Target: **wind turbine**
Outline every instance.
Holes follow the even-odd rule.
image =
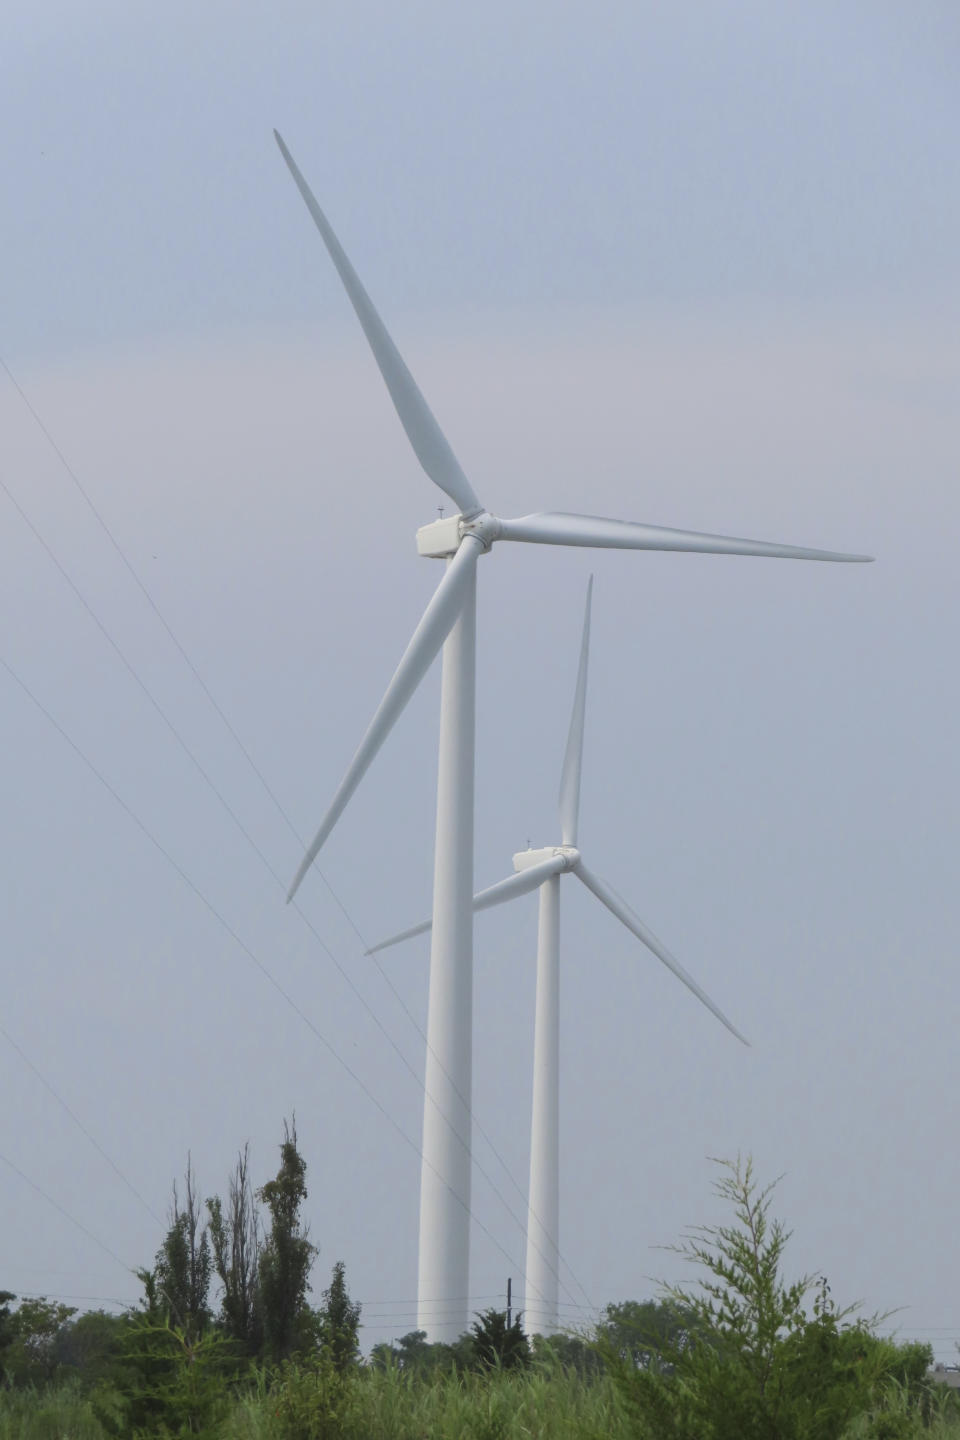
[[[539,899],[530,1166],[525,1277],[525,1311],[529,1332],[552,1333],[558,1328],[559,1242],[559,1027],[560,876],[572,872],[744,1045],[748,1042],[663,945],[606,882],[587,869],[577,846],[593,576],[588,582],[576,688],[559,788],[560,845],[514,854],[514,874],[474,896],[474,911],[491,908],[539,889]],[[429,920],[376,944],[367,953],[372,954],[430,930]]]
[[[458,506],[458,512],[417,530],[418,553],[446,561],[446,571],[422,617],[292,883],[291,900],[379,749],[439,651],[443,648],[432,940],[429,988],[421,1178],[418,1325],[438,1339],[463,1332],[468,1318],[470,1187],[470,1111],[472,1067],[472,932],[474,775],[476,564],[496,541],[752,555],[796,559],[851,561],[870,558],[555,512],[501,520],[483,507],[332,229],[280,135],[274,131],[281,153],[320,233],[365,334],[405,432],[426,474]],[[448,1317],[443,1326],[435,1324],[430,1312],[442,1304]]]

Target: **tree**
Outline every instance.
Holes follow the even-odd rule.
[[[734,1209],[734,1224],[692,1230],[675,1250],[707,1272],[695,1291],[666,1286],[664,1298],[690,1320],[662,1351],[666,1365],[643,1366],[601,1341],[601,1347],[640,1436],[668,1440],[838,1440],[851,1421],[871,1408],[886,1383],[902,1374],[898,1346],[875,1335],[875,1321],[852,1319],[856,1306],[840,1311],[832,1304],[826,1279],[816,1286],[809,1275],[788,1283],[782,1276],[782,1260],[790,1232],[769,1215],[772,1186],[758,1190],[750,1162],[721,1162],[724,1173],[714,1188]]]
[[[184,1206],[180,1206],[176,1183],[174,1181],[170,1228],[156,1257],[153,1275],[157,1296],[177,1326],[190,1338],[200,1337],[210,1319],[208,1300],[211,1275],[210,1248],[205,1224],[201,1220],[202,1202],[196,1189],[191,1160],[188,1153]]]
[[[402,1336],[395,1342],[380,1342],[371,1349],[370,1362],[374,1369],[384,1370],[395,1368],[409,1374],[420,1373],[428,1367],[428,1358],[433,1348],[427,1340],[427,1332],[423,1330],[414,1330]]]
[[[371,1366],[381,1370],[395,1368],[406,1374],[420,1378],[470,1369],[474,1362],[473,1337],[467,1332],[452,1344],[428,1341],[426,1330],[414,1330],[402,1336],[394,1343],[381,1342],[372,1348],[370,1359]]]
[[[529,1344],[522,1326],[522,1314],[518,1312],[512,1322],[508,1324],[506,1312],[491,1309],[478,1313],[476,1321],[469,1327],[473,1342],[476,1367],[484,1370],[495,1368],[507,1369],[520,1368],[529,1365],[531,1357]]]
[[[602,1370],[602,1362],[595,1345],[577,1335],[555,1333],[551,1335],[534,1334],[531,1341],[532,1360],[549,1373],[558,1371],[577,1376],[582,1380],[587,1380],[597,1375]]]
[[[306,1299],[310,1272],[316,1252],[300,1219],[300,1209],[307,1196],[305,1180],[306,1166],[297,1146],[295,1119],[290,1126],[284,1120],[284,1139],[281,1145],[281,1164],[276,1178],[266,1183],[256,1194],[270,1213],[271,1225],[260,1252],[259,1281],[265,1343],[271,1359],[282,1360],[307,1347],[312,1339],[312,1313]]]
[[[611,1350],[624,1360],[628,1359],[638,1368],[662,1367],[666,1355],[690,1344],[695,1321],[692,1311],[670,1299],[663,1300],[631,1301],[608,1304],[596,1329],[596,1340],[604,1350]]]
[[[62,1328],[57,1338],[55,1350],[58,1376],[76,1375],[87,1388],[99,1384],[116,1384],[122,1375],[123,1346],[129,1317],[109,1313],[101,1309],[80,1314]]]
[[[359,1356],[358,1332],[361,1309],[360,1304],[352,1302],[346,1287],[344,1262],[338,1261],[334,1264],[330,1287],[324,1291],[324,1304],[320,1311],[320,1337],[322,1343],[329,1353],[336,1371],[344,1375],[356,1362]]]
[[[243,1354],[253,1356],[259,1352],[263,1339],[259,1287],[260,1232],[258,1214],[248,1168],[248,1146],[239,1154],[234,1174],[230,1177],[226,1215],[220,1197],[215,1196],[207,1201],[214,1267],[222,1287],[220,1322],[224,1335],[235,1343]]]
[[[17,1298],[14,1293],[0,1290],[0,1364],[2,1364],[4,1352],[14,1339],[13,1317],[9,1304]]]
[[[122,1393],[129,1410],[129,1426],[123,1433],[169,1436],[210,1435],[229,1405],[229,1392],[226,1380],[234,1364],[229,1342],[209,1327],[204,1335],[188,1333],[165,1313],[160,1320],[146,1310],[128,1314],[123,1353]]]
[[[76,1312],[76,1308],[43,1297],[22,1299],[17,1309],[9,1319],[13,1337],[4,1354],[4,1366],[18,1383],[44,1384],[52,1379],[57,1367],[57,1341],[67,1323]]]

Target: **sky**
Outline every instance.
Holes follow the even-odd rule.
[[[271,138],[280,129],[382,313],[484,504],[500,515],[563,509],[877,555],[872,567],[501,546],[480,565],[476,885],[505,876],[514,850],[558,840],[557,798],[588,574],[596,575],[580,834],[585,861],[620,891],[752,1042],[745,1050],[579,886],[562,896],[561,1307],[570,1324],[694,1274],[669,1250],[687,1226],[720,1220],[711,1157],[750,1156],[793,1233],[787,1268],[828,1275],[833,1293],[954,1360],[960,1327],[954,1272],[958,781],[955,564],[960,222],[956,152],[960,21],[951,3],[463,4],[82,4],[25,6],[4,17],[0,85],[5,263],[0,274],[3,968],[0,1050],[0,1287],[94,1304],[137,1299],[133,1267],[151,1263],[188,1151],[203,1193],[223,1193],[238,1149],[248,1142],[258,1184],[275,1173],[284,1118],[294,1114],[307,1168],[316,1298],[341,1258],[370,1343],[413,1329],[428,944],[420,939],[371,963],[363,945],[428,915],[432,870],[439,668],[432,670],[329,840],[297,912],[282,896],[440,574],[413,545],[444,499],[417,467],[335,275]],[[471,1293],[477,1310],[522,1289],[537,908],[533,898],[477,920]]]

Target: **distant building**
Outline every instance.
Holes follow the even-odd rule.
[[[929,1373],[930,1378],[951,1388],[960,1390],[960,1365],[937,1363]]]

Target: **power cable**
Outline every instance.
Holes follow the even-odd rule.
[[[6,1156],[0,1153],[0,1160],[6,1165],[50,1205],[93,1242],[129,1274],[135,1273],[134,1268],[125,1262],[102,1240],[54,1199]]]
[[[302,837],[156,603],[42,419],[2,356],[0,364],[58,459],[151,608],[298,843],[304,847]],[[97,627],[221,805],[279,887],[285,892],[287,887],[246,827],[164,710],[5,482],[0,478],[0,487]],[[331,951],[300,906],[293,906],[334,966],[443,1119],[523,1235],[528,1240],[527,1229],[434,1098],[347,971]],[[452,1079],[378,959],[373,960],[377,970],[459,1098],[476,1129],[523,1201],[524,1193],[502,1156]],[[325,875],[319,872],[327,889],[366,951],[369,947],[355,921]],[[558,1263],[564,1266],[589,1305],[593,1302],[555,1243]],[[530,1242],[563,1287],[568,1289],[551,1262],[535,1242]]]
[[[305,849],[305,843],[291,818],[236,730],[193,661],[156,602],[109,526],[55,439],[4,357],[0,355],[0,364],[33,420],[59,460],[79,494],[93,516],[145,600],[201,689],[252,771],[298,844]],[[227,814],[284,893],[286,889],[285,884],[232,807],[171,720],[160,703],[142,679],[108,630],[58,558],[4,481],[0,479],[0,485],[24,522],[81,604],[142,692],[195,768]],[[392,1048],[423,1090],[426,1099],[435,1106],[443,1120],[469,1154],[469,1158],[520,1230],[523,1237],[527,1240],[527,1229],[479,1162],[448,1116],[443,1113],[435,1099],[426,1092],[426,1085],[384,1026],[376,1013],[344,967],[321,937],[298,903],[294,908],[329,959]],[[381,964],[380,959],[373,955],[374,965],[415,1030],[433,1059],[449,1082],[479,1135],[489,1149],[522,1201],[528,1200],[520,1185],[491,1138],[474,1114],[471,1104],[461,1092],[430,1043],[425,1032],[402,998]],[[365,950],[369,947],[360,929],[320,867],[315,867],[330,895]],[[558,1263],[563,1265],[589,1305],[592,1301],[571,1267],[560,1255],[560,1250],[554,1241]],[[563,1288],[568,1289],[548,1258],[542,1254],[534,1240],[533,1245]],[[539,1223],[537,1215],[533,1218]]]
[[[284,882],[150,689],[140,676],[119,645],[2,477],[0,486],[31,533],[47,555],[82,606],[179,745],[280,889],[285,892]],[[425,1096],[437,1110],[471,1160],[524,1234],[525,1229],[489,1176],[473,1155],[467,1143],[434,1098],[428,1094],[425,1085],[345,968],[335,956],[300,906],[294,903],[295,910],[353,993],[360,1001],[387,1041],[423,1090]],[[542,1257],[549,1267],[549,1257]]]
[[[289,993],[165,847],[150,831],[110,782],[90,759],[7,661],[0,655],[0,666],[51,725],[90,772],[104,787],[145,838],[166,861],[192,893],[333,1058],[353,1080],[400,1137],[435,1175],[481,1231],[512,1267],[516,1267],[516,1261],[458,1193],[423,1154],[419,1146],[407,1134],[369,1087],[295,1001]]]
[[[118,1297],[108,1297],[92,1295],[69,1294],[47,1290],[36,1292],[17,1290],[15,1298],[20,1299],[43,1299],[93,1301],[119,1306],[125,1309],[133,1309],[138,1302],[134,1300],[125,1300]]]
[[[0,1025],[0,1034],[15,1051],[74,1123],[156,1223],[162,1226],[163,1222],[145,1199],[77,1115],[10,1034]]]

